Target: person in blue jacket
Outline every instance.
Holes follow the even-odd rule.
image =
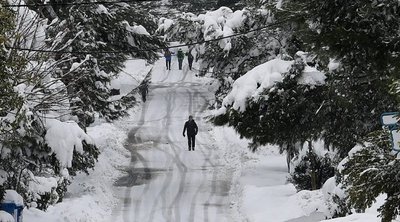
[[[167,70],[171,70],[171,62],[172,52],[167,48],[166,50],[165,48],[164,55],[164,56],[166,60],[166,66]]]

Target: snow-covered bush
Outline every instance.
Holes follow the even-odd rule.
[[[396,218],[400,213],[400,169],[400,159],[396,158],[391,151],[391,141],[389,137],[389,132],[385,131],[376,131],[367,138],[365,144],[361,146],[357,146],[349,152],[348,158],[344,160],[341,172],[343,179],[343,183],[348,197],[349,205],[356,210],[362,211],[369,207],[375,202],[377,197],[382,194],[386,194],[386,198],[382,206],[378,210],[383,222],[389,222]]]
[[[346,195],[345,190],[342,183],[340,183],[340,174],[339,176],[338,174],[333,177],[329,178],[324,184],[322,188],[322,190],[324,197],[324,201],[326,206],[325,213],[328,218],[342,217],[345,216],[351,212]]]
[[[303,147],[303,148],[299,153],[292,161],[293,166],[291,167],[291,171],[289,181],[293,183],[298,190],[307,190],[320,189],[326,181],[330,178],[334,176],[335,171],[335,167],[334,160],[335,154],[326,150],[325,151],[323,146],[319,146],[317,147],[314,145],[311,150],[307,147]],[[316,184],[311,184],[314,182]]]

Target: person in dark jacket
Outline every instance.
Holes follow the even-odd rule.
[[[192,66],[194,58],[191,52],[192,51],[190,51],[186,53],[186,55],[188,59],[188,61],[189,69],[192,70]]]
[[[189,120],[185,122],[184,128],[183,131],[183,135],[185,138],[185,131],[187,131],[188,145],[188,147],[189,151],[193,150],[194,152],[195,148],[195,136],[196,136],[198,132],[198,128],[197,125],[193,119],[193,118],[190,114],[189,119]]]
[[[182,65],[184,58],[184,54],[182,50],[180,49],[179,48],[177,55],[179,67],[179,70],[182,70]]]
[[[148,84],[147,82],[143,82],[140,86],[139,84],[139,89],[142,96],[142,101],[145,102],[146,102],[146,98],[148,93]]]
[[[166,50],[165,48],[164,55],[164,56],[166,60],[166,64],[167,70],[171,70],[171,64],[172,52],[167,48]]]

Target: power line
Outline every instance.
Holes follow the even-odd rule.
[[[61,51],[52,50],[32,49],[26,48],[8,47],[6,46],[7,49],[12,49],[22,51],[36,52],[49,53],[58,53],[85,54],[101,54],[124,53],[134,53],[145,52],[162,50],[167,48],[169,49],[174,48],[178,48],[188,46],[198,45],[211,42],[218,41],[229,38],[241,36],[254,32],[259,31],[279,25],[287,21],[284,20],[279,22],[278,22],[247,31],[247,32],[242,33],[238,33],[231,35],[217,38],[213,39],[200,41],[196,42],[183,44],[174,46],[160,47],[145,49],[130,50],[108,51],[71,51],[59,50]]]
[[[3,5],[2,7],[10,8],[23,7],[36,7],[55,6],[65,6],[84,5],[92,5],[103,4],[105,5],[123,3],[129,3],[144,2],[161,1],[159,0],[119,0],[117,1],[101,1],[93,2],[67,3],[57,3],[51,4],[47,3],[37,4],[19,4]]]

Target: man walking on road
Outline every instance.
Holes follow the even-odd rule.
[[[192,70],[192,66],[194,58],[191,52],[192,51],[190,51],[186,53],[188,60],[189,69]]]
[[[179,70],[182,70],[182,65],[184,57],[184,54],[182,50],[180,49],[179,49],[177,54],[179,66]]]
[[[196,136],[198,132],[198,128],[197,125],[193,119],[193,118],[190,114],[189,119],[189,120],[185,122],[184,128],[183,131],[183,135],[185,138],[185,131],[187,131],[188,145],[188,147],[189,151],[193,150],[194,152],[195,148],[195,136]]]

